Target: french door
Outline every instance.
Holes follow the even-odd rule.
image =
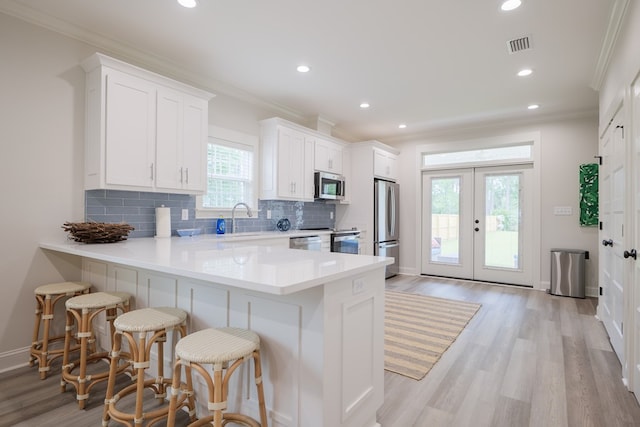
[[[434,275],[493,282],[532,286],[532,204],[531,185],[532,167],[528,165],[514,165],[423,172],[422,257],[422,274]]]

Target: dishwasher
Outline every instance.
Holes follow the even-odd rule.
[[[321,240],[320,236],[316,235],[308,236],[291,237],[289,247],[292,249],[297,249],[317,251],[321,251]]]

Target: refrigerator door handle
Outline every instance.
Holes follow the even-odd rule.
[[[391,224],[390,235],[395,237],[396,233],[396,207],[395,200],[396,202],[395,191],[395,187],[391,186],[390,185],[390,190],[391,198],[390,202],[391,210]]]
[[[400,245],[396,242],[394,243],[382,243],[378,244],[379,248],[383,249],[394,248],[392,247],[397,247]]]

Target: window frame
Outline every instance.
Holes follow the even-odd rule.
[[[260,157],[259,140],[258,136],[216,126],[210,124],[207,140],[207,146],[210,142],[211,138],[227,142],[229,147],[250,147],[253,154],[253,200],[241,200],[249,205],[254,212],[258,212],[259,182],[259,161]],[[203,195],[196,195],[196,219],[217,218],[221,216],[226,217],[231,217],[232,208],[207,208],[203,207]],[[236,211],[236,218],[248,218],[247,213],[245,209],[240,209]]]

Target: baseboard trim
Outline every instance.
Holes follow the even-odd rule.
[[[26,366],[28,366],[28,362],[30,353],[30,346],[22,348],[0,353],[0,373],[1,373],[17,369]]]

